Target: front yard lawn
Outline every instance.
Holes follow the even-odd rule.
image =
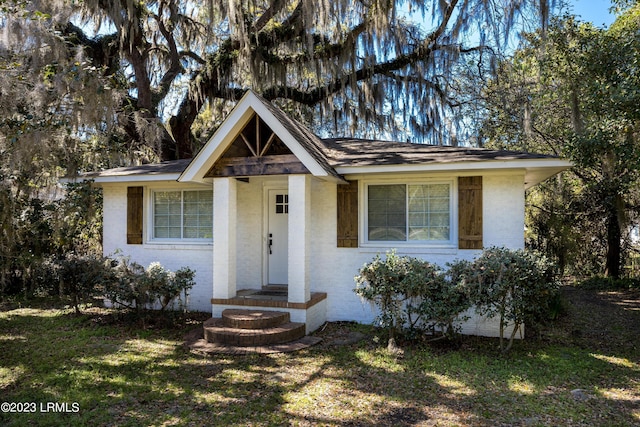
[[[197,327],[207,315],[191,314],[188,319],[161,312],[131,326],[121,317],[106,309],[89,308],[79,317],[69,308],[0,306],[0,426],[40,425],[44,426],[239,425],[475,426],[640,426],[640,293],[636,292],[597,292],[564,287],[567,315],[523,342],[518,342],[506,357],[498,352],[496,339],[464,337],[458,345],[427,344],[404,347],[404,355],[398,358],[386,351],[384,335],[371,327],[347,323],[330,323],[317,333],[324,340],[314,347],[294,353],[239,356],[220,355],[204,356],[191,353],[183,346],[183,335]]]

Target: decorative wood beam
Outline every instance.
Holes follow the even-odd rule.
[[[268,150],[275,139],[276,135],[276,134],[272,132],[272,133],[265,145],[260,153],[260,157],[264,156],[264,155]]]
[[[258,156],[254,148],[248,140],[246,136],[245,136],[243,132],[241,132],[240,135],[242,138],[242,139],[253,155],[254,157],[258,157]]]
[[[284,175],[293,174],[310,173],[308,169],[299,161],[295,155],[292,154],[288,155],[277,155],[258,157],[242,157],[222,158],[212,167],[206,175],[206,177],[240,177],[266,175]]]
[[[261,150],[260,149],[260,120],[261,122],[260,117],[256,115],[256,131],[255,135],[256,135],[255,139],[256,143],[256,148],[255,152],[256,152],[255,156],[258,157]]]

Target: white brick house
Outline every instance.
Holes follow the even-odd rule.
[[[305,322],[309,333],[327,321],[350,320],[370,323],[376,315],[370,306],[362,303],[353,291],[356,271],[377,254],[395,248],[397,253],[423,258],[441,265],[458,258],[473,259],[482,248],[494,245],[520,249],[524,244],[524,191],[572,165],[566,161],[550,156],[511,152],[351,139],[321,139],[249,90],[206,145],[194,159],[110,170],[88,174],[104,191],[104,255],[120,251],[143,265],[156,261],[173,270],[187,265],[196,271],[197,284],[190,293],[189,308],[209,312],[218,317],[223,308],[268,306],[291,312],[292,321]],[[466,333],[497,335],[497,325],[474,318],[463,327]],[[261,289],[278,284],[283,298],[260,298]]]

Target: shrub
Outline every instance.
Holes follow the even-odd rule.
[[[60,289],[62,294],[72,298],[76,313],[80,312],[80,304],[95,296],[102,295],[106,286],[114,280],[114,276],[110,259],[93,255],[80,255],[73,253],[68,253],[59,263],[58,271],[60,282]]]
[[[460,315],[473,305],[479,314],[492,318],[499,315],[500,323],[500,349],[506,352],[511,348],[517,331],[526,322],[532,322],[548,313],[557,299],[559,286],[552,263],[546,258],[534,252],[493,247],[487,249],[473,262],[461,260],[448,264],[448,270],[444,271],[436,265],[416,258],[396,256],[395,251],[388,252],[384,260],[377,254],[372,262],[365,264],[355,278],[356,286],[355,292],[363,299],[379,308],[378,320],[381,326],[388,329],[391,347],[396,333],[402,331],[409,334],[422,333],[426,328],[439,329],[448,337],[456,333],[456,322],[466,320]],[[505,347],[505,327],[510,324],[514,327]]]
[[[422,325],[442,331],[445,337],[453,338],[460,330],[460,322],[466,319],[460,315],[470,307],[470,303],[463,282],[459,281],[455,275],[451,276],[451,272],[443,272],[438,268],[437,276],[422,276],[429,278],[423,284],[419,294],[414,295],[407,308],[410,312],[415,311],[419,316]],[[433,265],[423,260],[420,264]],[[420,268],[416,272],[420,275]]]
[[[447,280],[440,267],[426,261],[410,257],[398,257],[394,251],[387,252],[385,260],[377,254],[372,262],[364,265],[355,278],[356,286],[355,292],[363,299],[378,307],[380,313],[377,319],[383,327],[389,330],[390,345],[393,345],[395,334],[401,331],[412,333],[423,332],[427,327],[440,327],[448,336],[454,333],[454,320],[460,313],[468,308],[467,298],[458,284]]]
[[[29,285],[24,288],[28,297],[35,296],[54,296],[61,293],[60,284],[60,264],[54,257],[45,257],[33,261],[28,269]]]
[[[146,270],[139,264],[129,262],[129,258],[121,257],[115,268],[115,279],[107,288],[105,294],[115,306],[122,306],[139,310],[146,307],[157,305],[163,310],[178,298],[182,304],[186,304],[187,293],[195,284],[194,280],[195,272],[186,266],[174,272],[166,269],[159,263],[151,263]],[[186,297],[182,300],[181,295]]]
[[[549,305],[558,291],[559,284],[554,273],[553,264],[545,257],[535,252],[493,247],[485,250],[473,263],[466,265],[466,272],[461,272],[461,278],[465,283],[472,303],[480,315],[485,315],[491,318],[499,315],[500,323],[500,349],[505,352],[511,348],[516,332],[527,321],[532,321],[548,310]],[[514,326],[506,347],[504,343],[504,329],[509,323]]]
[[[138,308],[147,304],[143,299],[144,293],[138,283],[144,275],[144,268],[139,264],[134,262],[130,262],[130,259],[126,257],[120,257],[118,261],[113,261],[112,264],[114,270],[115,280],[108,284],[105,290],[105,295],[112,303],[116,307]]]
[[[186,304],[187,291],[195,285],[193,279],[195,272],[187,267],[183,267],[175,272],[165,269],[160,263],[154,262],[148,267],[141,281],[142,287],[146,290],[148,297],[148,303],[158,303],[163,311],[173,300],[179,299],[184,292]]]
[[[101,235],[101,191],[87,182],[72,184],[68,184],[66,197],[54,201],[49,197],[39,198],[37,189],[25,181],[23,185],[15,185],[17,181],[0,176],[0,297],[22,295],[26,297],[67,291],[58,289],[57,270],[62,263],[71,261],[60,255],[69,253],[82,254],[94,253],[99,258]]]

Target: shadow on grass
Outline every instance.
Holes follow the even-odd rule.
[[[319,345],[296,353],[237,356],[218,355],[205,357],[190,353],[182,345],[181,336],[195,326],[187,321],[182,328],[164,328],[161,321],[148,328],[131,327],[110,319],[108,310],[76,317],[63,310],[23,308],[0,313],[0,394],[4,402],[35,402],[36,413],[0,413],[0,425],[118,425],[360,425],[461,425],[484,426],[507,425],[637,425],[640,419],[638,365],[624,356],[567,345],[550,344],[537,341],[519,343],[513,353],[506,357],[500,356],[494,339],[466,338],[460,348],[447,351],[430,347],[407,348],[403,358],[396,358],[373,340],[376,330],[359,325],[331,324],[319,334],[325,340]],[[39,405],[49,403],[78,403],[79,412],[43,412]],[[356,329],[367,337],[356,343],[336,346],[337,338]],[[585,400],[575,400],[570,390],[584,389]]]

